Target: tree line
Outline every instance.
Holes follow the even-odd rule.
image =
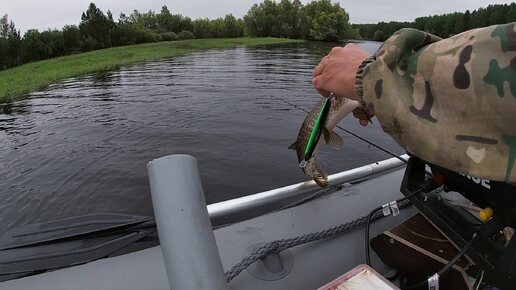
[[[105,13],[92,2],[82,15],[80,23],[76,25],[67,25],[60,29],[52,29],[41,31],[30,29],[23,36],[5,14],[0,20],[0,70],[20,65],[24,63],[76,53],[118,46],[163,41],[169,41],[196,38],[226,38],[246,36],[257,37],[284,37],[328,41],[335,41],[346,38],[358,37],[358,30],[353,30],[349,23],[349,16],[339,4],[334,4],[329,0],[316,0],[303,6],[299,0],[282,0],[278,3],[270,0],[265,0],[261,3],[253,5],[241,20],[228,13],[224,18],[210,19],[205,18],[193,20],[180,14],[174,14],[164,5],[159,13],[151,11],[144,13],[135,10],[129,15],[121,13],[116,22],[109,10]]]
[[[207,19],[199,19],[193,20],[179,14],[172,14],[165,5],[158,14],[152,11],[144,13],[135,10],[129,15],[122,13],[116,22],[109,10],[105,14],[95,4],[91,3],[86,11],[82,13],[80,25],[67,25],[60,29],[51,29],[40,32],[36,29],[30,29],[22,37],[20,31],[16,29],[14,23],[5,14],[0,20],[0,69],[5,69],[33,61],[47,59],[70,54],[118,46],[163,41],[181,40],[195,38],[230,37],[239,37],[244,35],[244,25],[243,20],[237,19],[231,14],[213,20]]]
[[[352,27],[359,30],[360,35],[363,39],[383,41],[389,37],[398,30],[404,28],[414,28],[428,32],[444,38],[472,29],[491,25],[508,23],[516,21],[516,2],[509,4],[490,5],[485,8],[480,8],[471,12],[468,10],[464,13],[458,12],[440,15],[436,15],[416,18],[413,22],[379,22],[375,24],[353,24]]]
[[[304,5],[298,0],[266,0],[252,6],[241,20],[228,13],[224,18],[210,19],[205,18],[193,20],[180,14],[174,14],[164,5],[159,13],[151,11],[143,13],[135,10],[129,15],[121,13],[116,21],[109,10],[105,13],[92,2],[82,15],[80,23],[76,25],[67,25],[60,29],[52,29],[41,31],[30,29],[23,36],[6,14],[0,20],[0,70],[20,65],[24,63],[76,53],[117,46],[144,43],[199,38],[239,37],[243,36],[260,37],[281,37],[321,41],[336,41],[359,38],[377,40],[384,40],[400,28],[411,27],[427,31],[442,37],[447,37],[473,28],[516,21],[516,3],[501,5],[492,5],[469,12],[420,17],[411,22],[380,22],[376,24],[349,24],[349,14],[337,3],[333,3],[329,0],[315,0]]]

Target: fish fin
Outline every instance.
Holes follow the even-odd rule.
[[[296,150],[297,145],[297,141],[295,141],[295,142],[291,144],[288,148],[289,149]]]
[[[343,139],[338,134],[333,131],[329,131],[327,128],[323,128],[323,132],[326,143],[335,148],[342,148],[343,146]]]

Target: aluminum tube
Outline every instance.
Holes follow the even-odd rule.
[[[160,242],[169,283],[171,290],[229,290],[207,210],[196,158],[186,155],[170,155],[149,162],[148,169],[151,191],[152,201],[156,219]]]
[[[216,203],[208,205],[208,211],[210,218],[219,218],[237,213],[275,203],[282,200],[300,195],[319,189],[318,185],[313,181],[308,181],[300,183],[270,190],[242,197]],[[328,176],[329,185],[347,182],[372,175],[404,165],[405,163],[397,158],[392,158],[381,161]],[[401,155],[400,158],[408,160],[408,155]]]

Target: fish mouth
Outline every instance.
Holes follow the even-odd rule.
[[[307,162],[305,167],[303,168],[303,172],[308,176],[312,178],[315,182],[315,183],[321,187],[325,187],[328,186],[328,176],[325,170],[321,168],[314,158],[312,158]]]
[[[311,177],[313,178],[313,179],[319,186],[324,188],[324,187],[328,186],[327,174],[326,176],[322,175],[315,175]]]

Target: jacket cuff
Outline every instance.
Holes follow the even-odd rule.
[[[375,56],[371,55],[364,60],[358,68],[355,77],[355,85],[354,83],[355,95],[357,96],[357,100],[361,103],[362,108],[366,108],[366,105],[364,100],[363,99],[363,85],[364,71],[366,66],[372,62],[375,61]]]

